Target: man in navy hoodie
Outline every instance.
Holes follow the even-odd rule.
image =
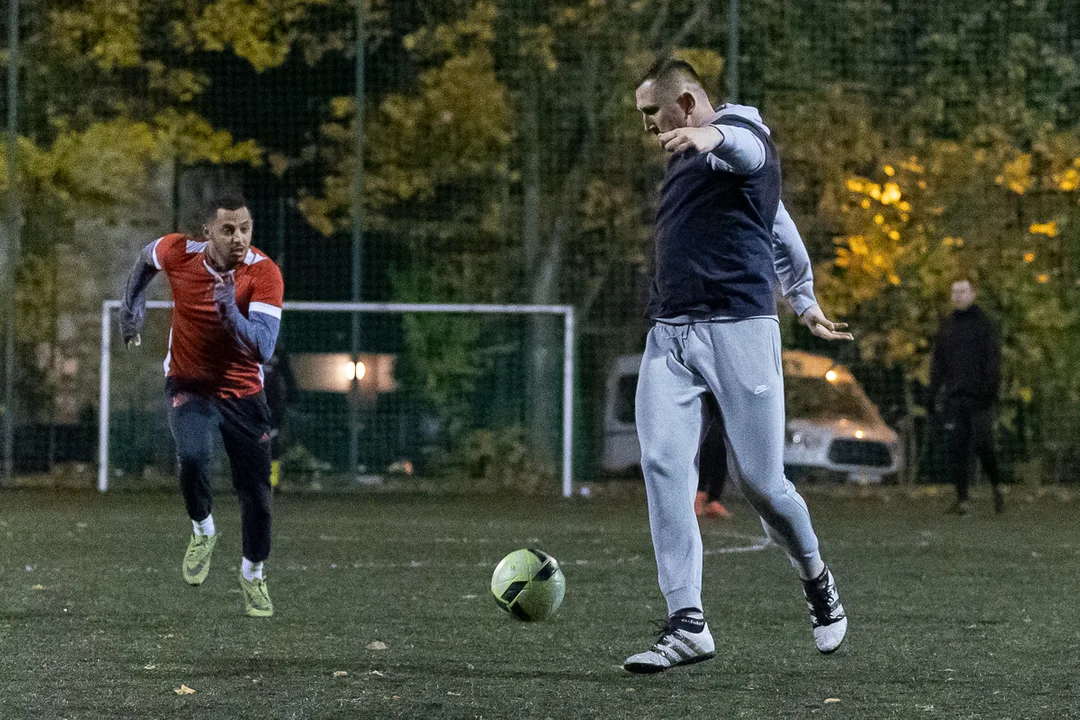
[[[716,648],[702,609],[702,543],[693,506],[698,476],[696,464],[706,397],[711,393],[719,406],[731,456],[732,476],[761,518],[767,533],[788,555],[801,578],[818,651],[834,652],[846,635],[847,619],[833,576],[822,559],[805,502],[783,474],[785,419],[779,326],[774,287],[778,277],[786,298],[816,335],[831,339],[850,338],[841,325],[830,322],[813,299],[810,265],[796,231],[780,200],[780,161],[769,132],[755,109],[731,104],[714,109],[693,67],[680,60],[662,60],[653,66],[636,88],[636,103],[648,132],[656,136],[662,148],[671,154],[656,216],[656,264],[648,312],[652,324],[640,370],[636,397],[637,423],[659,581],[669,615],[664,633],[648,650],[628,657],[622,666],[632,673],[653,673],[711,658]]]

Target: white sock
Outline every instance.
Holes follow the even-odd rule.
[[[249,581],[252,581],[256,579],[262,580],[264,563],[262,562],[254,563],[245,557],[242,561],[241,571],[244,578]]]
[[[192,521],[194,534],[197,536],[214,536],[216,532],[213,518],[211,514],[201,521]]]

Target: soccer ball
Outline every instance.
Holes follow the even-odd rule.
[[[565,577],[555,558],[537,549],[522,549],[510,553],[499,562],[492,576],[491,590],[498,605],[518,619],[526,621],[537,621],[546,619],[558,609],[562,602],[565,591]]]

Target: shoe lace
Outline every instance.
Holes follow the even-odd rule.
[[[654,619],[652,622],[656,636],[656,640],[652,646],[653,649],[658,649],[661,645],[668,646],[668,639],[674,637],[677,632],[685,630],[676,624],[676,618],[673,616],[668,618],[658,619]]]
[[[673,622],[671,618],[664,618],[662,619],[655,619],[651,621],[654,628],[654,633],[656,639],[652,646],[653,649],[657,649],[662,645],[666,645],[665,640],[675,632],[679,628],[673,627]]]
[[[826,572],[820,580],[806,583],[806,591],[805,595],[812,614],[819,623],[826,624],[839,619],[839,614],[837,610],[840,605],[834,582],[830,582],[830,575]]]

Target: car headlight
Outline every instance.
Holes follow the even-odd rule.
[[[786,432],[786,440],[788,445],[798,448],[809,450],[814,450],[822,446],[824,442],[824,437],[819,434],[805,430],[788,428]]]

